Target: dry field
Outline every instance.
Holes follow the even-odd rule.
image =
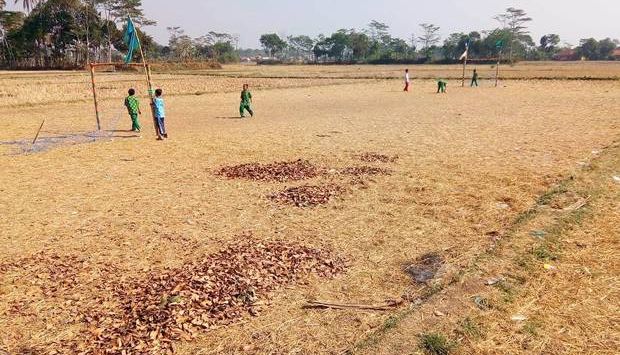
[[[99,79],[104,131],[96,133],[88,76],[83,73],[0,73],[0,354],[133,354],[174,352],[180,354],[408,354],[479,353],[614,354],[620,345],[618,240],[620,220],[620,80],[540,80],[532,79],[619,78],[620,64],[569,63],[556,65],[527,63],[510,68],[509,77],[529,80],[506,80],[496,89],[487,79],[479,89],[460,88],[458,80],[450,80],[447,95],[437,95],[433,76],[458,77],[459,67],[411,67],[416,76],[411,94],[401,92],[400,67],[267,67],[233,66],[222,70],[156,74],[155,81],[167,94],[169,141],[156,142],[151,121],[142,116],[142,137],[125,131],[131,125],[122,108],[123,94],[130,85],[145,93],[140,74],[100,74]],[[253,88],[256,118],[238,120],[238,90],[245,81]],[[311,301],[334,303],[345,309],[304,307]],[[43,119],[45,123],[38,145],[29,145]],[[488,79],[492,68],[480,70]]]

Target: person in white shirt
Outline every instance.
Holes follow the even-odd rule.
[[[405,85],[404,92],[408,92],[409,90],[410,84],[410,80],[409,69],[406,69],[405,72]]]

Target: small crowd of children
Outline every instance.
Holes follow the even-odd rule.
[[[443,79],[439,79],[437,80],[438,86],[437,93],[447,93],[447,81]],[[405,78],[404,76],[405,83],[405,87],[403,91],[405,92],[409,92],[411,82],[410,79],[409,69],[405,69]],[[478,82],[479,76],[477,72],[477,69],[474,69],[472,77],[471,85],[469,86],[474,87],[474,86],[478,87]]]
[[[165,127],[165,106],[162,89],[157,89],[151,103],[156,131],[157,136],[157,140],[161,140],[169,138]],[[141,128],[139,120],[139,115],[141,115],[140,105],[134,89],[129,89],[128,93],[129,95],[125,100],[125,104],[132,122],[131,132],[140,132]],[[250,92],[248,84],[244,84],[241,92],[239,112],[241,118],[245,118],[246,110],[253,118],[254,114],[252,107],[252,93]],[[443,79],[439,79],[437,93],[447,93],[447,81]],[[405,83],[404,92],[409,92],[411,83],[409,69],[405,69]],[[471,87],[478,86],[478,74],[476,69],[474,69],[471,83]]]
[[[157,136],[157,140],[168,139],[168,134],[165,125],[165,103],[163,97],[163,93],[162,89],[157,89],[151,103],[151,107],[153,112],[154,122]],[[132,123],[131,132],[141,133],[141,126],[139,120],[139,116],[142,114],[139,101],[136,95],[136,92],[133,88],[128,90],[128,95],[125,99],[124,104],[126,107]],[[255,112],[252,109],[252,96],[248,84],[244,84],[240,97],[241,99],[239,111],[241,119],[245,117],[245,110],[253,117]]]

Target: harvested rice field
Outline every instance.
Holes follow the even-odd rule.
[[[620,64],[571,63],[537,65],[526,63],[514,66],[496,89],[491,67],[481,69],[482,86],[461,88],[457,66],[412,66],[413,90],[403,93],[398,66],[225,67],[221,70],[153,74],[156,86],[164,88],[169,139],[157,142],[151,118],[142,115],[142,133],[130,132],[131,123],[122,105],[127,88],[136,87],[146,113],[146,88],[141,73],[100,73],[97,78],[102,130],[97,132],[89,75],[78,72],[0,72],[0,354],[566,354],[615,354],[620,344],[618,239],[620,232]],[[238,118],[239,90],[247,82],[253,94],[254,118]],[[448,94],[436,94],[435,77],[449,77]],[[31,143],[44,120],[37,143]]]

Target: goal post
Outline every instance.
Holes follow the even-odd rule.
[[[96,69],[102,67],[128,67],[143,68],[145,71],[146,79],[148,87],[148,91],[151,101],[153,100],[153,88],[151,74],[151,68],[149,64],[145,63],[89,63],[91,80],[93,98],[96,122],[98,131],[101,131],[101,119],[99,107],[99,102],[97,90],[96,79]]]

